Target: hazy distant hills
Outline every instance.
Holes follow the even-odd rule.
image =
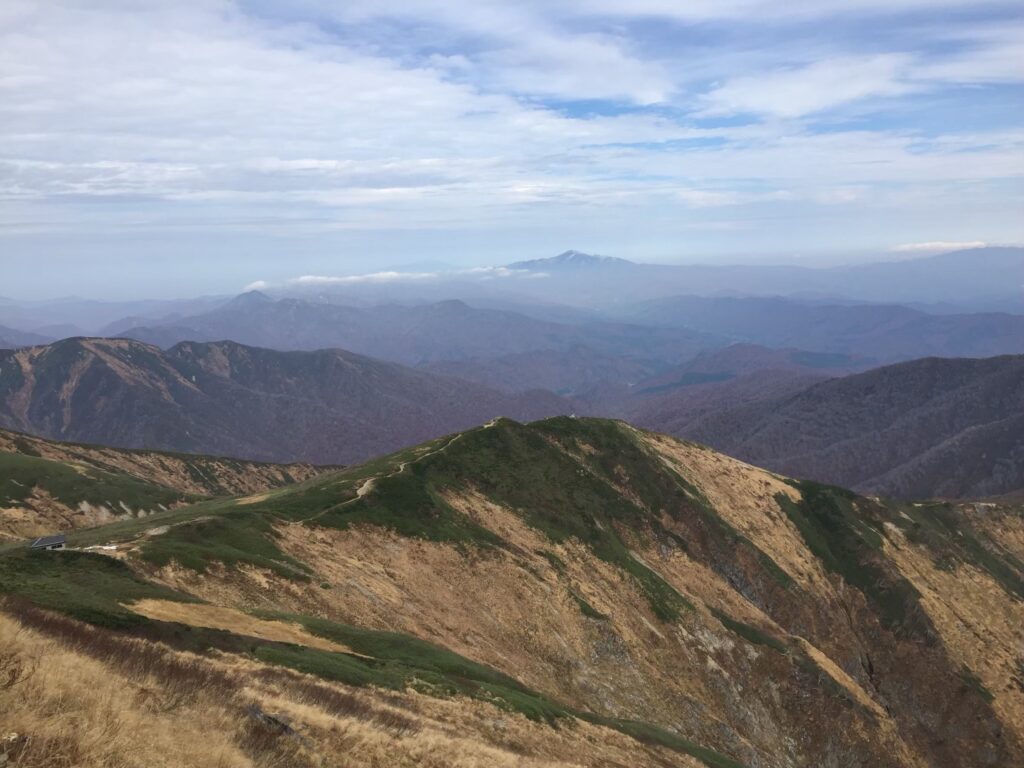
[[[619,299],[588,313],[566,307],[588,291],[590,283],[613,286],[625,282],[634,265],[572,253],[557,260],[550,275],[561,275],[567,281],[559,291],[564,304],[537,305],[533,316],[528,302],[518,304],[522,311],[470,305],[459,300],[424,303],[353,306],[324,296],[318,299],[276,298],[257,292],[246,293],[210,311],[133,327],[131,317],[104,328],[103,335],[125,336],[167,348],[183,340],[228,341],[281,350],[338,348],[414,366],[456,361],[464,364],[446,371],[504,388],[544,387],[577,392],[594,383],[588,368],[603,367],[611,370],[611,382],[633,381],[693,358],[698,352],[735,342],[844,355],[869,363],[881,364],[925,356],[974,357],[1024,353],[1024,316],[1004,313],[932,313],[895,304],[822,303],[783,297],[713,297],[678,295],[626,305]],[[548,361],[556,351],[567,355],[565,374],[553,375]],[[504,369],[513,369],[514,383],[499,383]],[[594,357],[593,364],[580,359],[580,349]]]
[[[582,346],[564,350],[543,350],[490,358],[434,362],[420,366],[425,370],[466,379],[511,392],[521,392],[539,387],[578,399],[589,412],[623,417],[639,407],[673,398],[672,404],[689,415],[707,406],[730,406],[742,390],[749,389],[750,395],[760,398],[778,394],[783,382],[804,385],[825,377],[842,375],[874,366],[870,361],[834,353],[820,353],[791,349],[773,349],[751,344],[734,344],[730,346],[705,350],[686,362],[674,366],[628,356],[607,356]]]
[[[72,339],[49,345],[0,354],[0,426],[51,438],[119,446],[209,453],[264,460],[349,463],[504,415],[530,419],[570,411],[569,403],[546,391],[511,395],[469,382],[446,378],[338,350],[286,353],[229,343],[183,343],[167,351],[130,340]]]
[[[142,447],[211,452],[259,459],[350,462],[502,415],[524,419],[571,411],[616,417],[698,440],[790,473],[898,495],[1002,493],[1024,485],[1018,481],[1013,424],[992,411],[967,408],[972,399],[995,403],[999,389],[987,369],[970,365],[945,383],[963,382],[937,400],[919,378],[889,384],[893,397],[871,396],[828,380],[895,362],[925,357],[974,358],[1024,354],[1024,314],[954,312],[955,307],[1019,294],[1024,249],[991,248],[924,259],[829,269],[642,264],[570,250],[550,259],[518,261],[478,281],[466,269],[394,285],[402,301],[376,302],[391,286],[347,281],[341,294],[331,284],[177,301],[92,302],[78,299],[1,305],[0,315],[26,318],[58,337],[75,331],[75,323],[107,318],[103,333],[144,343],[72,339],[45,347],[46,332],[25,333],[0,327],[0,347],[36,346],[35,351],[0,356],[0,424],[53,437]],[[881,450],[864,435],[850,436],[830,420],[849,411],[850,425],[898,426],[907,433],[886,433],[889,448]],[[791,417],[801,429],[784,420],[812,392],[835,392],[835,403]],[[932,302],[942,313],[890,303],[855,303],[859,292],[891,300]],[[420,300],[448,291],[481,300]]]
[[[0,324],[31,331],[55,338],[62,336],[89,334],[104,335],[98,333],[103,327],[127,317],[169,319],[176,316],[189,315],[207,311],[226,302],[230,297],[203,297],[175,300],[115,300],[109,301],[72,297],[41,300],[8,300],[0,303]]]
[[[824,269],[781,265],[647,264],[571,250],[554,257],[518,261],[506,266],[420,272],[404,277],[399,270],[378,281],[374,276],[324,277],[322,283],[285,282],[270,288],[269,307],[259,308],[261,294],[238,299],[216,296],[177,300],[98,301],[74,298],[39,301],[6,301],[0,304],[0,324],[54,339],[77,335],[129,336],[167,347],[182,340],[230,340],[276,348],[314,349],[335,346],[404,363],[493,357],[583,344],[603,354],[651,357],[650,345],[664,347],[664,336],[645,343],[633,326],[648,324],[723,333],[731,340],[818,350],[862,353],[850,345],[859,340],[880,348],[880,361],[935,354],[983,355],[1022,350],[984,349],[969,335],[987,332],[977,324],[987,322],[1000,334],[1001,319],[976,317],[964,331],[965,314],[981,311],[1024,314],[1024,248],[983,248],[923,258]],[[887,346],[868,336],[887,332],[889,323],[895,324],[898,336]],[[905,351],[924,336],[940,338],[927,349]],[[810,324],[819,327],[819,338],[796,332]],[[452,339],[439,345],[432,333]],[[475,337],[459,324],[480,329]],[[951,315],[944,323],[927,317]],[[672,357],[655,350],[654,358]],[[736,315],[724,323],[721,315]]]
[[[705,351],[692,360],[636,383],[618,404],[615,412],[639,424],[647,424],[661,431],[677,435],[693,435],[705,420],[724,412],[735,412],[748,405],[770,402],[798,393],[828,378],[845,375],[868,366],[862,360],[839,354],[809,352],[791,349],[773,349],[751,344],[735,344],[724,348]]]
[[[51,339],[36,333],[26,332],[3,326],[0,326],[0,349],[13,349],[18,347],[35,345],[48,343]]]
[[[989,309],[1024,311],[1024,247],[991,247],[952,252],[930,257],[825,268],[784,265],[646,264],[570,251],[552,258],[512,263],[509,269],[524,269],[547,277],[517,282],[515,289],[525,295],[579,306],[616,305],[683,294],[706,296],[779,296],[895,303],[948,304],[971,311]]]
[[[652,264],[570,251],[548,258],[520,260],[508,265],[462,269],[455,267],[412,265],[389,272],[386,281],[373,276],[327,275],[322,282],[286,281],[269,289],[274,297],[365,308],[393,304],[408,307],[458,299],[478,308],[513,309],[534,317],[569,318],[569,311],[600,314],[623,313],[635,304],[679,296],[728,297],[777,297],[839,305],[860,302],[901,304],[937,315],[997,310],[1024,315],[1024,247],[963,250],[931,257],[826,268],[757,264]],[[69,335],[118,335],[133,328],[170,328],[193,328],[192,318],[206,315],[229,302],[230,296],[208,296],[173,300],[135,300],[101,301],[70,297],[58,299],[0,301],[0,325],[57,338]]]
[[[723,348],[704,351],[691,360],[637,383],[632,390],[635,395],[642,396],[664,393],[695,385],[727,381],[755,373],[762,374],[768,371],[815,377],[837,376],[872,367],[871,361],[839,353],[817,352],[788,348],[775,349],[753,344],[736,343]]]
[[[897,305],[822,305],[780,298],[711,298],[692,296],[680,296],[645,303],[629,311],[626,316],[633,322],[698,331],[771,347],[787,347],[857,356],[883,362],[930,356],[988,356],[1024,353],[1024,316],[999,313],[934,315]]]
[[[665,366],[629,355],[614,356],[600,353],[581,344],[565,349],[548,349],[523,352],[493,357],[481,357],[462,360],[436,361],[422,365],[422,369],[479,383],[509,392],[521,392],[540,387],[566,396],[584,397],[589,400],[600,396],[603,391],[613,386],[624,395],[631,384],[649,378]]]
[[[787,474],[902,498],[995,496],[1024,488],[1024,355],[982,359],[922,359],[816,383],[756,374],[762,380],[740,378],[708,394],[712,407],[699,408],[699,394],[692,391],[646,402],[633,414],[638,424],[694,439],[751,462]]]
[[[987,247],[945,253],[925,258],[873,263],[822,270],[826,279],[835,279],[835,294],[874,301],[897,302],[921,301],[986,304],[1013,303],[1018,311],[1024,311],[1024,247]]]
[[[167,325],[124,330],[119,334],[167,348],[183,340],[231,340],[250,345],[282,350],[340,348],[409,365],[441,360],[460,360],[518,354],[540,350],[566,350],[583,345],[603,355],[623,355],[680,361],[693,356],[701,349],[723,343],[710,334],[665,328],[655,329],[627,323],[599,322],[572,324],[540,320],[516,312],[475,308],[456,300],[413,306],[390,305],[357,307],[292,299],[275,300],[257,291],[241,295],[215,311],[179,320]]]
[[[491,374],[490,384],[511,383],[527,361],[534,366],[525,377],[564,383],[575,359],[575,380],[590,372],[593,390],[574,391],[573,402],[543,390],[518,391],[431,373],[338,350],[281,352],[228,342],[183,342],[166,351],[132,340],[73,339],[0,355],[0,426],[50,438],[126,447],[210,453],[260,460],[349,463],[507,414],[525,420],[574,411],[622,415],[638,425],[693,439],[775,471],[899,497],[1002,495],[1024,488],[1024,356],[971,359],[927,359],[850,374],[863,363],[848,357],[740,345],[704,353],[687,364],[646,377],[642,363],[633,366],[577,348],[564,366],[561,352],[552,352],[545,369],[539,353],[490,361],[490,369],[478,361],[430,366],[450,374],[463,365]],[[640,378],[631,388],[624,379]]]

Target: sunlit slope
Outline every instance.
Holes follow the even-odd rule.
[[[490,709],[522,723],[545,723],[582,750],[578,757],[535,746],[530,757],[586,765],[616,762],[585,750],[639,736],[631,764],[798,765],[1002,766],[1020,762],[1024,700],[1020,654],[1024,621],[1020,510],[992,506],[982,513],[946,506],[891,505],[825,486],[790,481],[700,447],[610,421],[560,418],[527,425],[501,420],[365,465],[241,499],[215,501],[72,535],[71,544],[119,542],[116,560],[74,553],[52,558],[10,556],[0,578],[6,589],[43,606],[133,635],[227,658],[251,671],[288,668],[342,689],[405,691],[467,704],[448,710],[449,726],[472,734],[473,748],[525,748],[525,732],[480,732],[469,726]],[[292,715],[313,746],[329,754],[312,717]]]
[[[0,540],[30,537],[148,515],[207,497],[257,492],[304,480],[326,470],[309,465],[279,465],[199,455],[123,449],[52,441],[0,429]]]

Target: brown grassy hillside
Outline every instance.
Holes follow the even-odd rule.
[[[609,765],[803,766],[807,765],[1008,766],[1024,759],[1024,571],[1022,511],[1006,506],[887,505],[830,487],[793,482],[697,446],[607,421],[560,418],[524,426],[505,419],[366,465],[239,500],[217,501],[72,535],[73,546],[116,542],[114,557],[76,553],[0,555],[0,585],[10,596],[8,622],[47,638],[46,654],[79,653],[130,676],[111,661],[141,653],[173,654],[230,676],[231,693],[154,716],[152,727],[206,715],[219,724],[209,746],[242,765],[270,765],[281,748],[312,764]],[[337,722],[301,693],[307,685],[366,702],[363,722]],[[297,733],[246,747],[251,703],[289,723]],[[138,652],[92,654],[81,633],[137,645]],[[378,712],[398,713],[415,723],[399,735],[382,724]],[[54,728],[32,705],[21,728],[41,734]],[[69,706],[93,707],[67,682]],[[166,698],[171,682],[135,683]],[[119,759],[126,765],[142,765],[126,743]],[[75,619],[98,628],[62,628]],[[68,738],[89,740],[85,726]]]
[[[507,394],[477,384],[444,377],[336,349],[285,352],[249,347],[229,341],[205,343],[184,342],[167,351],[128,339],[69,338],[50,345],[0,352],[0,427],[58,440],[237,457],[259,461],[349,464],[477,424],[501,414],[528,420],[572,411],[571,403],[549,392]]]
[[[251,494],[308,479],[333,468],[301,464],[281,465],[190,454],[176,454],[57,442],[0,429],[0,539],[37,536],[75,528],[93,526],[119,519],[143,516],[206,497]]]

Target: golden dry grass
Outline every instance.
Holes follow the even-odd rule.
[[[696,742],[718,744],[729,753],[785,754],[790,747],[779,724],[786,716],[784,702],[748,683],[786,673],[775,653],[743,643],[704,609],[684,613],[677,622],[667,625],[656,618],[635,579],[613,564],[600,560],[581,542],[555,543],[523,522],[522,517],[471,490],[447,490],[445,501],[510,542],[510,549],[473,551],[443,543],[407,538],[371,525],[340,530],[284,524],[277,527],[279,547],[311,568],[315,581],[330,584],[330,589],[313,589],[247,566],[230,570],[214,565],[203,575],[171,566],[158,570],[158,580],[220,605],[269,608],[325,617],[354,625],[407,633],[436,643],[474,660],[505,672],[555,700],[612,715],[683,729]],[[701,601],[739,620],[784,632],[716,572],[677,549],[663,551],[652,543],[635,554],[699,607]],[[865,705],[862,740],[886,745],[901,765],[913,765],[890,722],[869,726],[875,706]],[[574,593],[608,618],[598,621],[584,615]],[[843,675],[833,675],[840,686],[857,686]],[[853,700],[868,696],[863,690],[850,690]],[[557,568],[541,551],[555,555],[561,563]],[[735,712],[744,712],[745,722],[736,723]]]
[[[959,563],[952,571],[937,568],[930,552],[911,543],[893,526],[886,531],[896,544],[887,544],[886,553],[922,594],[921,603],[953,658],[972,671],[994,696],[993,707],[1007,729],[1024,742],[1024,692],[1013,680],[1021,674],[1021,660],[1024,656],[1024,604],[1012,597],[988,574],[968,564]]]
[[[54,498],[49,492],[39,487],[33,489],[28,497],[17,506],[0,508],[0,537],[16,539],[24,539],[77,528],[94,526],[112,522],[127,516],[123,510],[113,511],[106,506],[83,503],[76,506],[67,504]]]
[[[266,500],[271,495],[268,493],[257,494],[238,499],[236,503],[243,506],[259,503]]]
[[[907,768],[923,766],[883,703],[847,663],[857,643],[845,621],[842,582],[826,574],[774,497],[797,493],[776,476],[699,447],[639,433],[663,459],[696,485],[723,518],[794,577],[795,589],[817,604],[808,621],[787,623],[811,639],[789,638],[765,611],[773,610],[688,552],[697,551],[639,535],[628,539],[635,556],[696,606],[672,622],[659,621],[635,578],[574,539],[555,543],[516,513],[469,488],[446,487],[445,502],[503,538],[506,548],[478,549],[407,537],[367,524],[340,530],[280,522],[275,544],[310,567],[315,587],[247,565],[230,568],[214,563],[202,574],[172,564],[156,569],[132,558],[131,564],[159,581],[210,601],[207,606],[143,600],[134,609],[152,618],[333,650],[338,648],[291,623],[259,620],[243,611],[264,607],[417,636],[508,674],[559,702],[613,716],[654,722],[739,757],[772,755],[780,764],[800,764],[807,752],[792,737],[827,738],[829,728],[841,728],[852,751]],[[691,764],[677,753],[658,754],[615,732],[580,723],[554,730],[473,700],[437,700],[409,692],[357,691],[333,684],[331,690],[362,702],[348,715],[303,692],[302,675],[286,679],[251,660],[223,654],[209,662],[235,676],[246,696],[289,719],[316,744],[310,763],[358,752],[350,765],[509,766]],[[992,649],[1024,648],[1024,615],[1006,608],[993,583],[982,574],[937,572],[902,542],[899,553],[890,552],[908,578],[925,593],[924,605],[955,653],[997,694],[996,707],[1005,726],[1024,720],[1018,698],[1004,693],[1013,658],[985,661]],[[718,620],[710,609],[787,641],[789,653]],[[812,689],[793,681],[808,658],[833,680]],[[991,637],[968,637],[983,632],[985,611],[1004,611]],[[794,719],[793,696],[800,696],[809,711]],[[972,586],[965,592],[947,580],[963,576]],[[414,722],[414,727],[388,725],[388,718]],[[604,617],[582,610],[580,597]],[[964,597],[978,605],[962,608]]]
[[[72,627],[74,639],[27,627],[11,615],[0,613],[0,752],[17,768],[322,768],[342,765],[352,768],[490,768],[564,768],[590,766],[615,766],[700,768],[697,760],[664,749],[645,746],[616,731],[580,722],[568,722],[558,729],[501,711],[489,704],[461,698],[438,699],[419,694],[348,688],[225,653],[209,659],[162,649],[162,655],[207,672],[222,683],[181,698],[168,689],[175,682],[119,660],[99,658],[86,651],[92,637],[102,647],[105,632],[59,618],[58,624]],[[245,711],[253,704],[294,728],[295,737],[264,729]],[[142,641],[117,640],[122,649]]]
[[[1015,507],[997,503],[979,503],[977,504],[962,504],[960,508],[973,525],[1004,547],[1019,559],[1024,561],[1024,512],[1019,504]]]
[[[883,708],[848,674],[843,670],[830,658],[813,645],[803,638],[796,638],[805,653],[825,672],[839,685],[843,688],[862,706],[872,711],[880,721],[888,720],[888,716]]]
[[[9,684],[0,683],[0,731],[8,735],[8,748],[17,768],[89,768],[93,766],[122,766],[126,768],[167,768],[189,765],[198,768],[246,768],[254,764],[230,738],[240,727],[240,716],[213,700],[199,698],[170,711],[153,711],[159,706],[151,692],[161,686],[155,679],[129,680],[103,664],[24,627],[8,616],[0,616],[0,665],[17,677]]]
[[[240,635],[260,638],[270,641],[290,643],[331,651],[352,653],[351,649],[312,634],[296,623],[260,619],[236,609],[220,606],[153,599],[144,599],[129,606],[133,612],[157,620],[228,631]]]
[[[638,432],[644,441],[661,456],[666,463],[694,483],[707,498],[715,510],[734,528],[749,538],[797,582],[805,588],[821,589],[827,586],[828,581],[818,561],[808,550],[800,533],[779,507],[775,495],[780,493],[795,499],[799,493],[774,474],[703,447],[650,433]]]

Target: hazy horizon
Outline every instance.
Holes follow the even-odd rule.
[[[475,278],[487,280],[504,275],[502,268],[514,261],[545,260],[569,251],[624,260],[639,264],[687,267],[765,267],[827,269],[924,260],[950,253],[988,249],[1021,248],[1018,244],[993,244],[978,242],[959,243],[924,243],[876,254],[848,254],[831,259],[817,255],[782,257],[772,253],[759,259],[730,254],[714,257],[670,260],[646,260],[598,251],[590,253],[576,249],[514,255],[502,262],[464,262],[421,259],[399,263],[371,265],[361,270],[345,271],[345,266],[330,258],[309,259],[299,265],[270,256],[256,264],[246,261],[230,265],[238,274],[227,273],[217,280],[217,269],[205,265],[196,282],[178,278],[168,283],[158,265],[145,258],[133,259],[117,268],[118,280],[112,283],[108,270],[112,267],[109,262],[88,281],[71,269],[64,280],[52,273],[38,271],[38,265],[31,261],[15,264],[5,275],[5,289],[0,298],[25,303],[83,299],[88,301],[113,302],[148,300],[186,300],[195,298],[236,295],[252,291],[286,291],[318,282],[342,284],[351,277],[352,284],[393,282],[406,284]],[[244,275],[267,275],[246,282]],[[68,258],[65,265],[72,266],[76,259]],[[54,258],[55,265],[66,260]]]

